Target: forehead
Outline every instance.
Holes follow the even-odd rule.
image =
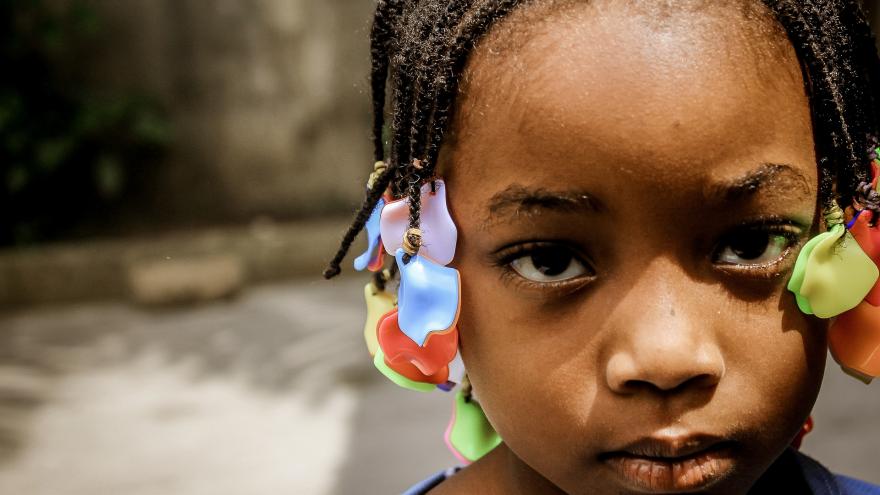
[[[578,2],[558,8],[525,7],[495,28],[474,51],[463,80],[450,143],[445,148],[440,170],[447,176],[465,175],[500,190],[512,182],[533,182],[541,186],[569,186],[575,181],[591,189],[613,181],[700,183],[733,178],[761,163],[789,163],[799,168],[812,184],[816,175],[809,106],[795,52],[768,12],[739,2],[684,2],[672,9],[669,2],[628,2],[601,0],[588,3]]]

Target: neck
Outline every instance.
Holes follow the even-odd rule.
[[[488,493],[498,493],[524,495],[561,495],[565,493],[532,468],[509,449],[505,443],[501,443],[497,448],[472,465],[469,469],[474,471],[482,480],[487,481],[494,490],[488,490]]]

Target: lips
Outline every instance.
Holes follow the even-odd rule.
[[[727,477],[735,468],[734,450],[735,443],[722,438],[708,435],[691,435],[671,437],[647,437],[629,444],[620,449],[600,455],[600,459],[611,468],[622,484],[638,491],[653,493],[688,492],[704,489]]]

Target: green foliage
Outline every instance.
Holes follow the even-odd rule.
[[[0,82],[0,245],[25,244],[62,236],[72,225],[85,220],[100,220],[144,179],[170,140],[170,127],[158,105],[147,97],[130,94],[108,94],[91,90],[84,80],[82,60],[88,60],[88,48],[100,42],[100,19],[84,1],[70,0],[52,6],[40,0],[0,0],[0,56],[2,76]]]

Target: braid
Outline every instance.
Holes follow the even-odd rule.
[[[379,0],[374,18],[370,39],[372,64],[371,73],[371,87],[373,107],[373,134],[374,156],[375,161],[384,161],[384,145],[383,141],[384,111],[389,62],[388,55],[388,45],[392,33],[391,26],[399,16],[401,6],[399,0]]]
[[[376,162],[385,158],[383,138],[387,82],[391,81],[391,101],[389,165],[370,189],[352,224],[343,237],[340,248],[324,273],[327,279],[339,273],[339,265],[382,194],[390,187],[395,198],[408,197],[410,205],[409,229],[405,239],[416,253],[421,242],[418,229],[421,211],[421,182],[433,178],[441,147],[452,117],[462,75],[472,50],[493,26],[520,6],[549,0],[378,0],[370,37],[372,61],[371,82],[373,105],[373,142]],[[825,207],[837,200],[844,205],[858,199],[873,205],[865,195],[864,185],[870,174],[865,151],[871,144],[868,135],[876,134],[880,113],[880,65],[874,39],[858,0],[762,0],[782,26],[793,46],[799,60],[811,108],[819,178],[819,199]]]
[[[832,168],[837,166],[837,162],[830,160],[839,144],[841,112],[841,102],[839,92],[835,90],[832,69],[823,47],[823,37],[819,31],[821,22],[802,0],[787,0],[777,3],[777,17],[785,29],[805,70],[805,84],[808,80],[814,126],[823,127],[827,125],[830,129],[817,133],[816,144],[820,172],[819,193],[823,204],[833,199],[833,186],[835,174]]]
[[[852,63],[853,45],[852,34],[842,22],[840,15],[828,15],[826,11],[823,19],[825,54],[828,61],[825,65],[825,69],[831,72],[825,75],[829,80],[829,88],[834,104],[841,134],[840,138],[842,142],[838,143],[840,159],[836,165],[836,182],[838,186],[838,195],[842,197],[844,205],[851,200],[851,195],[859,181],[858,165],[866,162],[863,150],[867,135],[853,132],[864,125],[862,104],[864,92],[855,73]],[[806,1],[805,6],[813,11],[818,18],[823,12],[814,1]]]
[[[485,34],[493,23],[509,14],[522,0],[502,0],[496,4],[485,2],[477,8],[476,12],[465,21],[456,34],[447,50],[445,59],[447,76],[436,97],[436,104],[435,121],[431,131],[431,141],[425,157],[430,168],[428,172],[433,172],[445,132],[448,125],[459,86],[460,79],[465,67],[468,56],[481,37]]]
[[[415,101],[413,119],[410,136],[412,155],[413,159],[422,159],[428,163],[433,163],[425,159],[425,148],[431,124],[435,118],[434,113],[437,109],[436,98],[438,87],[444,79],[444,71],[439,65],[443,58],[450,30],[458,23],[461,16],[472,4],[472,0],[466,0],[459,2],[451,2],[446,4],[442,13],[438,13],[440,20],[436,25],[423,45],[416,90],[418,95]]]
[[[858,84],[858,97],[861,122],[862,128],[856,136],[864,138],[863,150],[856,150],[863,153],[866,147],[869,154],[873,154],[877,146],[876,137],[876,124],[880,123],[880,94],[873,90],[880,81],[880,63],[878,59],[875,36],[860,5],[857,1],[851,8],[844,10],[843,25],[850,27],[851,31],[853,78]],[[870,160],[856,162],[862,166],[857,169],[853,182],[870,180],[871,173]]]
[[[397,0],[378,0],[370,37],[372,65],[371,70],[371,86],[373,105],[373,133],[374,157],[376,161],[382,161],[384,157],[383,131],[384,123],[384,109],[389,62],[388,49],[392,33],[392,27],[401,12],[401,2]],[[385,169],[367,191],[366,196],[352,223],[343,236],[336,254],[322,273],[327,280],[336,276],[342,271],[340,265],[357,235],[364,227],[375,205],[387,189],[395,173],[395,167],[391,166]],[[384,286],[384,281],[380,283]]]
[[[341,271],[340,265],[351,246],[358,233],[362,230],[378,200],[381,198],[388,186],[395,172],[395,168],[392,166],[384,170],[377,178],[371,189],[369,189],[360,209],[349,228],[345,233],[336,254],[323,273],[324,278],[329,279],[338,275]]]
[[[416,254],[421,246],[421,232],[419,228],[420,221],[421,199],[421,190],[419,181],[417,180],[411,183],[408,191],[409,203],[409,228],[405,234],[404,243],[404,249],[406,252],[404,256],[404,262],[408,262],[410,258]]]
[[[444,11],[445,15],[434,31],[439,35],[445,30],[451,31],[446,36],[446,43],[436,47],[430,37],[424,47],[430,52],[422,58],[428,62],[424,70],[433,69],[438,76],[432,81],[424,76],[421,81],[421,97],[415,101],[421,103],[433,100],[434,104],[430,107],[426,104],[420,104],[411,125],[410,158],[416,158],[418,166],[413,167],[409,193],[410,207],[409,232],[417,231],[420,217],[420,181],[432,176],[436,165],[437,155],[458,89],[459,81],[469,55],[479,40],[497,20],[507,15],[522,0],[503,0],[499,2],[483,1],[468,16],[462,16],[472,4],[465,2],[458,9],[448,5]],[[420,154],[429,133],[431,137],[431,144],[424,158],[424,171],[416,153]],[[432,59],[437,63],[433,68],[428,66]],[[408,233],[409,241],[416,240]],[[453,20],[458,20],[458,26],[454,26]],[[443,40],[440,36],[435,36],[436,40]],[[433,53],[446,54],[439,57]],[[413,243],[417,251],[419,244]]]
[[[394,135],[392,142],[392,160],[404,166],[404,170],[398,177],[397,191],[409,197],[409,230],[405,236],[405,244],[408,248],[404,259],[409,262],[409,257],[417,253],[421,243],[421,236],[409,233],[418,228],[420,217],[421,199],[420,195],[421,167],[412,165],[413,155],[413,136],[414,117],[423,111],[417,104],[418,87],[425,79],[426,68],[420,65],[421,57],[418,51],[422,39],[428,36],[431,29],[433,20],[432,16],[422,14],[417,4],[407,11],[407,19],[415,25],[403,31],[403,43],[395,57],[395,89],[396,93],[395,104]]]
[[[395,196],[399,196],[402,192],[407,190],[405,181],[411,172],[406,159],[408,155],[407,149],[409,141],[401,130],[408,127],[411,110],[412,92],[409,86],[410,76],[404,74],[410,72],[409,66],[403,63],[403,55],[398,55],[394,57],[397,68],[394,78],[393,96],[394,100],[392,105],[394,114],[391,126],[392,132],[390,160],[400,171],[393,185]]]
[[[868,135],[875,129],[877,118],[875,98],[870,81],[874,79],[880,68],[870,32],[858,3],[853,0],[828,0],[820,3],[815,0],[780,0],[767,2],[786,31],[801,62],[812,108],[820,176],[820,201],[826,205],[839,196],[842,204],[850,204],[858,184],[867,177],[868,169],[865,153]]]

